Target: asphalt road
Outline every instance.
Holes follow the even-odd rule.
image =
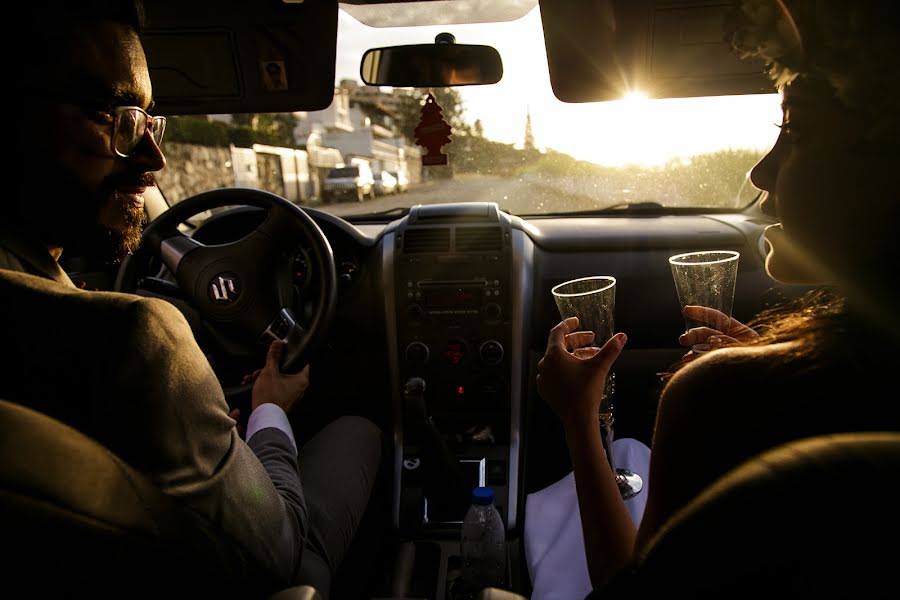
[[[413,186],[407,193],[379,196],[374,200],[333,202],[328,204],[318,203],[310,205],[340,216],[344,216],[385,211],[397,207],[408,207],[418,204],[477,202],[496,202],[503,210],[520,215],[565,212],[596,208],[594,201],[585,197],[568,195],[544,186],[524,181],[518,178],[505,179],[492,176],[464,176],[452,180],[427,182]]]

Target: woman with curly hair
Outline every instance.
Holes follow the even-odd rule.
[[[900,354],[900,316],[897,278],[900,250],[894,231],[900,223],[900,196],[896,179],[900,162],[900,24],[894,4],[883,2],[817,2],[812,0],[740,1],[727,25],[730,42],[742,57],[763,58],[783,100],[783,120],[775,146],[751,171],[752,182],[766,193],[761,207],[781,222],[765,231],[769,246],[765,268],[773,278],[786,283],[814,284],[818,290],[797,304],[771,311],[752,324],[757,332],[738,343],[724,331],[711,341],[723,346],[687,363],[668,380],[660,399],[653,439],[647,505],[638,530],[631,523],[603,452],[596,418],[604,379],[627,339],[621,332],[591,358],[583,360],[566,351],[587,341],[577,331],[577,319],[567,319],[552,329],[538,375],[538,390],[562,420],[575,474],[589,572],[594,589],[599,589],[681,508],[724,473],[761,452],[795,439],[836,432],[900,430],[900,406],[888,391],[896,390],[892,370]],[[704,340],[710,330],[688,331],[681,339],[686,346]]]

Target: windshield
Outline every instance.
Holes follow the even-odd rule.
[[[358,168],[354,167],[346,167],[344,168],[340,168],[334,169],[329,172],[329,177],[337,178],[344,177],[355,177],[359,175]]]
[[[594,211],[637,204],[663,211],[677,208],[737,210],[747,206],[759,193],[748,181],[748,171],[773,143],[782,117],[778,94],[679,99],[648,100],[637,92],[619,101],[575,104],[559,102],[551,89],[539,10],[537,6],[520,19],[498,23],[380,28],[365,26],[341,9],[339,20],[334,101],[326,110],[308,112],[170,117],[165,148],[170,165],[158,176],[160,188],[170,203],[214,187],[250,187],[268,190],[304,206],[313,206],[347,218],[429,203],[489,201],[516,215],[539,215]],[[492,45],[500,52],[505,70],[501,81],[493,85],[427,89],[397,89],[366,86],[359,81],[360,58],[372,47],[432,42],[440,32],[451,32],[459,43]],[[402,185],[377,188],[360,202],[333,199],[325,187],[327,177],[358,176],[358,168],[348,165],[367,165],[372,173],[397,172]],[[447,158],[447,165],[423,165],[426,148],[417,144],[415,129],[420,125],[450,125],[449,142],[439,149]],[[426,94],[432,93],[440,110],[422,116]]]

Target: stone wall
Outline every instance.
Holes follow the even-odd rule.
[[[269,191],[297,203],[317,202],[321,184],[331,167],[317,167],[308,163],[305,152],[263,146],[250,148],[234,148],[234,155],[231,148],[205,146],[173,142],[166,142],[163,149],[167,159],[167,167],[156,175],[160,189],[171,205],[184,199],[205,191],[236,186],[235,167],[242,173],[239,185]],[[407,146],[407,171],[410,184],[417,184],[421,179],[421,161],[418,149]],[[281,154],[290,153],[292,162],[286,174]]]
[[[169,202],[173,204],[201,192],[224,187],[233,187],[235,180],[231,162],[231,150],[226,147],[212,147],[178,143],[165,143],[163,149],[167,159],[167,166],[156,175],[160,189]]]

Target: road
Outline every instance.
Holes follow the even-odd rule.
[[[474,202],[496,202],[503,210],[520,215],[565,212],[597,208],[596,202],[582,196],[567,195],[551,188],[516,178],[506,179],[494,176],[482,176],[462,175],[452,180],[427,182],[413,187],[406,193],[383,196],[361,202],[317,203],[310,205],[340,216],[345,216],[385,211],[397,207],[407,207],[419,204]]]

